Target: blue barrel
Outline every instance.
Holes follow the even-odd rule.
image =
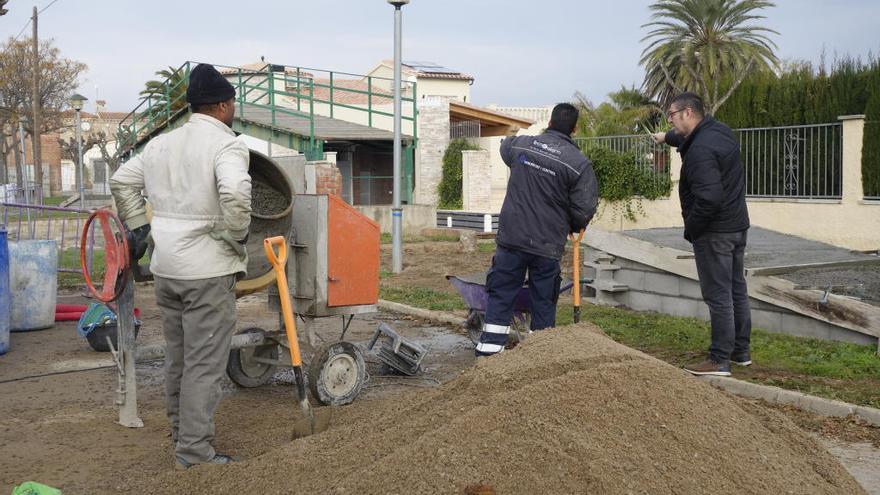
[[[11,294],[10,328],[11,332],[35,330],[49,328],[54,325],[55,309],[57,297],[57,276],[58,254],[55,240],[25,240],[8,243],[9,249],[10,282]]]
[[[0,228],[0,355],[4,354],[8,352],[10,339],[10,316],[11,298],[9,282],[9,254],[7,242],[7,233],[5,229]]]

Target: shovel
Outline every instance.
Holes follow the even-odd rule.
[[[581,286],[580,277],[580,243],[584,235],[585,229],[582,229],[577,236],[570,234],[569,237],[573,244],[573,279],[574,283],[573,288],[573,323],[579,323],[580,319],[580,313],[581,297],[580,290]]]
[[[300,405],[303,414],[308,420],[308,428],[300,427],[296,437],[314,433],[315,427],[315,418],[309,403],[304,373],[293,314],[285,268],[288,255],[286,241],[283,235],[264,239],[264,248],[266,255],[273,267],[279,292],[282,312],[290,353]],[[278,254],[276,255],[274,246],[278,246]]]

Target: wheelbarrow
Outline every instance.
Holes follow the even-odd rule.
[[[488,272],[481,272],[461,276],[447,275],[446,277],[463,298],[469,309],[467,318],[464,324],[470,338],[474,344],[479,343],[488,304],[488,294],[486,290],[486,279]],[[515,297],[514,304],[514,313],[511,325],[514,331],[515,338],[522,340],[521,332],[529,332],[530,308],[529,284],[527,279]],[[573,281],[563,280],[560,284],[560,294],[569,290],[574,286]]]

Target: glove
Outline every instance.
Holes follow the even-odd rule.
[[[150,224],[146,224],[133,230],[126,229],[126,234],[131,262],[135,263],[143,257],[146,252],[148,247],[151,228]]]
[[[246,242],[248,235],[241,241],[237,241],[233,239],[227,230],[220,231],[213,231],[209,234],[213,239],[224,242],[232,248],[236,253],[241,261],[245,261],[247,258],[247,253],[244,244]]]

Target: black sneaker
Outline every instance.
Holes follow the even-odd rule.
[[[191,463],[178,456],[176,458],[176,463],[175,468],[178,470],[186,470],[196,465],[202,464],[217,465],[223,465],[238,461],[239,458],[225,454],[215,453],[214,457],[207,461],[200,463]]]
[[[724,376],[731,376],[730,366],[729,363],[720,363],[710,359],[706,359],[706,360],[698,364],[691,366],[685,366],[684,369],[691,374],[699,376],[705,375]]]
[[[744,352],[746,353],[741,353],[732,355],[730,359],[731,363],[741,366],[748,366],[752,364],[752,359],[751,361],[749,352]]]

